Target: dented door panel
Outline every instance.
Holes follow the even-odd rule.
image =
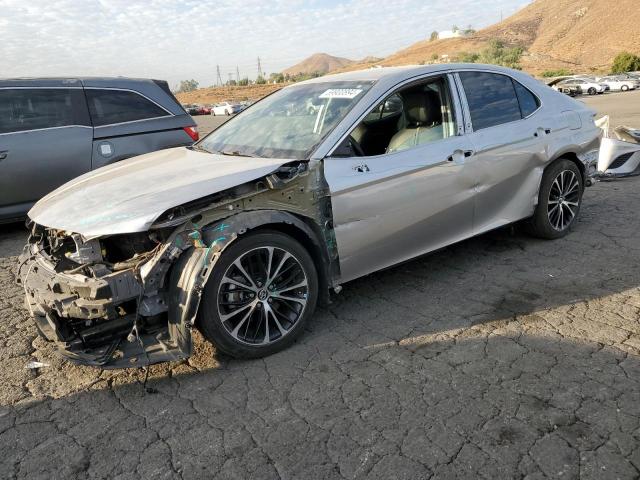
[[[463,239],[472,234],[474,193],[473,186],[474,178],[469,174],[464,153],[472,149],[466,136],[456,136],[419,147],[390,154],[371,157],[327,158],[324,163],[325,174],[331,193],[335,232],[340,261],[341,279],[347,281]]]

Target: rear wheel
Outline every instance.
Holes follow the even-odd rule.
[[[198,322],[203,335],[221,351],[236,358],[254,358],[269,355],[283,349],[292,343],[302,332],[305,324],[313,314],[318,296],[318,278],[315,266],[309,254],[297,241],[286,235],[273,231],[248,235],[238,240],[223,253],[205,287]]]
[[[579,214],[584,186],[581,172],[575,163],[565,158],[555,162],[546,169],[543,176],[539,193],[538,204],[533,215],[528,222],[528,229],[531,234],[539,238],[552,239],[563,237],[567,234]]]

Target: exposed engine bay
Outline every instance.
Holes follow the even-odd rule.
[[[19,260],[18,277],[26,290],[28,307],[42,336],[56,343],[66,357],[79,363],[110,368],[133,367],[186,358],[191,354],[191,330],[195,323],[202,289],[219,255],[230,242],[247,231],[267,225],[287,230],[293,230],[316,251],[324,267],[322,274],[330,285],[338,277],[337,254],[332,228],[330,199],[318,164],[310,170],[307,162],[296,162],[281,167],[267,177],[172,208],[159,217],[149,231],[88,238],[78,234],[32,224],[30,239]],[[325,238],[322,246],[316,238]]]

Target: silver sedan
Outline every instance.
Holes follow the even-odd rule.
[[[520,222],[535,236],[552,240],[566,235],[576,221],[592,163],[597,159],[600,131],[593,122],[594,111],[515,70],[473,64],[442,65],[372,69],[322,77],[287,87],[248,108],[194,145],[144,155],[85,175],[48,195],[30,211],[32,234],[18,269],[30,310],[43,336],[59,344],[62,353],[77,362],[106,367],[127,367],[183,358],[191,354],[191,327],[196,327],[223,352],[238,357],[260,357],[280,350],[299,337],[319,302],[327,302],[331,291],[339,291],[346,282],[504,225]]]

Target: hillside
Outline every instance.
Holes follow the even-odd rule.
[[[636,0],[537,0],[501,22],[481,30],[469,37],[419,42],[395,53],[381,61],[381,66],[426,63],[436,56],[448,55],[452,59],[461,52],[476,52],[486,46],[490,40],[498,39],[510,46],[523,46],[527,51],[521,61],[524,70],[536,74],[548,69],[565,68],[582,71],[597,70],[606,71],[610,66],[614,56],[624,49],[640,55],[640,10]],[[360,65],[350,65],[349,69],[360,68]]]
[[[288,68],[282,72],[285,75],[308,74],[312,74],[317,72],[323,74],[346,67],[354,62],[354,61],[344,58],[332,56],[325,53],[316,53],[297,64]]]
[[[265,84],[259,85],[254,84],[246,86],[227,86],[203,88],[190,92],[176,94],[176,98],[183,104],[193,103],[200,104],[208,104],[226,101],[233,101],[254,100],[259,99],[286,85],[287,84]]]
[[[640,55],[640,9],[637,4],[638,0],[537,0],[503,21],[483,29],[468,37],[418,42],[383,59],[368,57],[356,62],[322,53],[316,54],[282,72],[291,75],[300,72],[310,74],[317,71],[322,73],[369,68],[373,65],[387,66],[428,63],[446,54],[452,62],[460,52],[478,52],[487,46],[491,40],[501,40],[508,46],[521,46],[526,50],[521,60],[522,69],[533,74],[539,74],[546,70],[563,68],[577,72],[608,72],[615,55],[624,50]],[[258,99],[284,85],[252,85],[245,87],[222,87],[199,90],[177,96],[184,103],[210,103],[226,100]]]

